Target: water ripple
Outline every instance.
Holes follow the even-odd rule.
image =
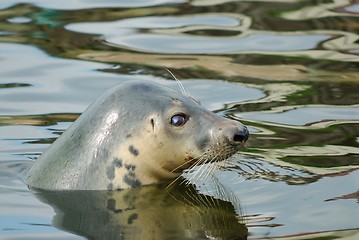
[[[66,29],[77,32],[84,33],[107,35],[114,35],[118,30],[123,28],[128,29],[157,29],[176,28],[180,28],[192,26],[201,26],[203,29],[207,26],[223,29],[236,27],[241,24],[241,15],[237,16],[233,14],[224,14],[220,15],[210,14],[198,14],[194,15],[191,15],[175,17],[142,17],[125,19],[112,22],[97,22],[75,23],[69,24],[65,26]]]
[[[74,0],[65,4],[60,0],[45,1],[41,0],[21,0],[22,3],[26,3],[35,5],[43,8],[47,8],[61,10],[77,10],[81,9],[104,8],[120,8],[118,7],[126,8],[147,7],[165,4],[170,4],[183,3],[185,0],[135,0],[137,1],[127,0],[116,1],[110,0],[105,0],[100,2],[94,1],[78,0]],[[0,9],[8,8],[17,3],[19,1],[10,1],[0,4]]]
[[[344,120],[358,122],[359,118],[359,105],[349,106],[334,106],[302,105],[300,106],[290,106],[278,107],[273,109],[269,111],[251,112],[241,113],[241,117],[252,120],[276,123],[279,125],[296,126],[309,126],[320,123],[319,124],[325,127],[329,126],[321,123],[334,120],[338,123]]]
[[[134,50],[145,52],[172,53],[188,54],[229,53],[234,53],[244,51],[263,51],[296,51],[313,49],[322,41],[329,39],[330,36],[318,34],[319,35],[305,34],[300,35],[272,34],[271,33],[265,34],[261,34],[254,34],[238,37],[217,38],[211,37],[198,37],[181,35],[175,36],[156,34],[136,34],[117,37],[107,37],[105,42],[111,45],[111,46],[116,45]]]

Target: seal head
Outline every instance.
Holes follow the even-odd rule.
[[[225,160],[239,150],[239,146],[248,139],[249,134],[247,128],[239,122],[225,118],[215,114],[201,106],[197,101],[170,88],[150,82],[139,82],[135,81],[122,84],[107,91],[90,106],[49,148],[46,152],[35,161],[26,173],[26,181],[30,187],[55,190],[63,189],[76,190],[108,190],[129,188],[156,183],[179,176],[184,169],[191,167],[195,163],[204,163]]]

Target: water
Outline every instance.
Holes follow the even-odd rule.
[[[358,28],[359,4],[355,1],[199,1],[80,1],[3,0],[0,6],[0,239],[67,239],[104,238],[137,239],[150,236],[157,238],[191,239],[212,237],[250,239],[267,238],[306,239],[310,238],[355,239],[359,237],[358,187],[359,183],[359,63]],[[38,193],[29,190],[16,173],[44,151],[86,108],[98,96],[110,87],[122,82],[138,79],[154,81],[178,88],[166,68],[170,69],[183,83],[188,91],[206,107],[224,116],[241,121],[249,127],[251,135],[245,149],[205,180],[194,179],[195,187],[188,186],[168,191],[161,187],[149,187],[118,193],[98,192],[92,194]]]

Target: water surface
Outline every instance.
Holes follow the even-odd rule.
[[[343,0],[331,1],[199,1],[90,1],[80,0],[72,2],[32,0],[5,0],[0,3],[0,233],[1,239],[69,239],[98,238],[98,234],[107,239],[135,239],[150,229],[156,229],[156,238],[192,239],[216,237],[222,239],[261,239],[265,238],[308,239],[312,238],[355,239],[359,237],[359,166],[359,63],[358,28],[359,6],[356,1]],[[179,186],[169,191],[160,186],[137,189],[119,193],[99,192],[91,194],[73,193],[45,193],[29,190],[16,174],[37,157],[106,89],[123,82],[141,79],[158,82],[179,90],[178,86],[166,69],[170,70],[181,80],[188,91],[206,107],[225,117],[241,121],[249,127],[251,136],[242,152],[232,158],[206,179],[190,177],[195,173],[184,174],[195,186]],[[149,219],[156,219],[162,227],[151,225]]]

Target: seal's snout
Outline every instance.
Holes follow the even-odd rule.
[[[243,143],[248,140],[249,136],[249,132],[246,126],[243,125],[239,127],[235,126],[228,128],[227,131],[224,132],[225,136],[228,140],[230,144],[235,145],[237,145]]]

